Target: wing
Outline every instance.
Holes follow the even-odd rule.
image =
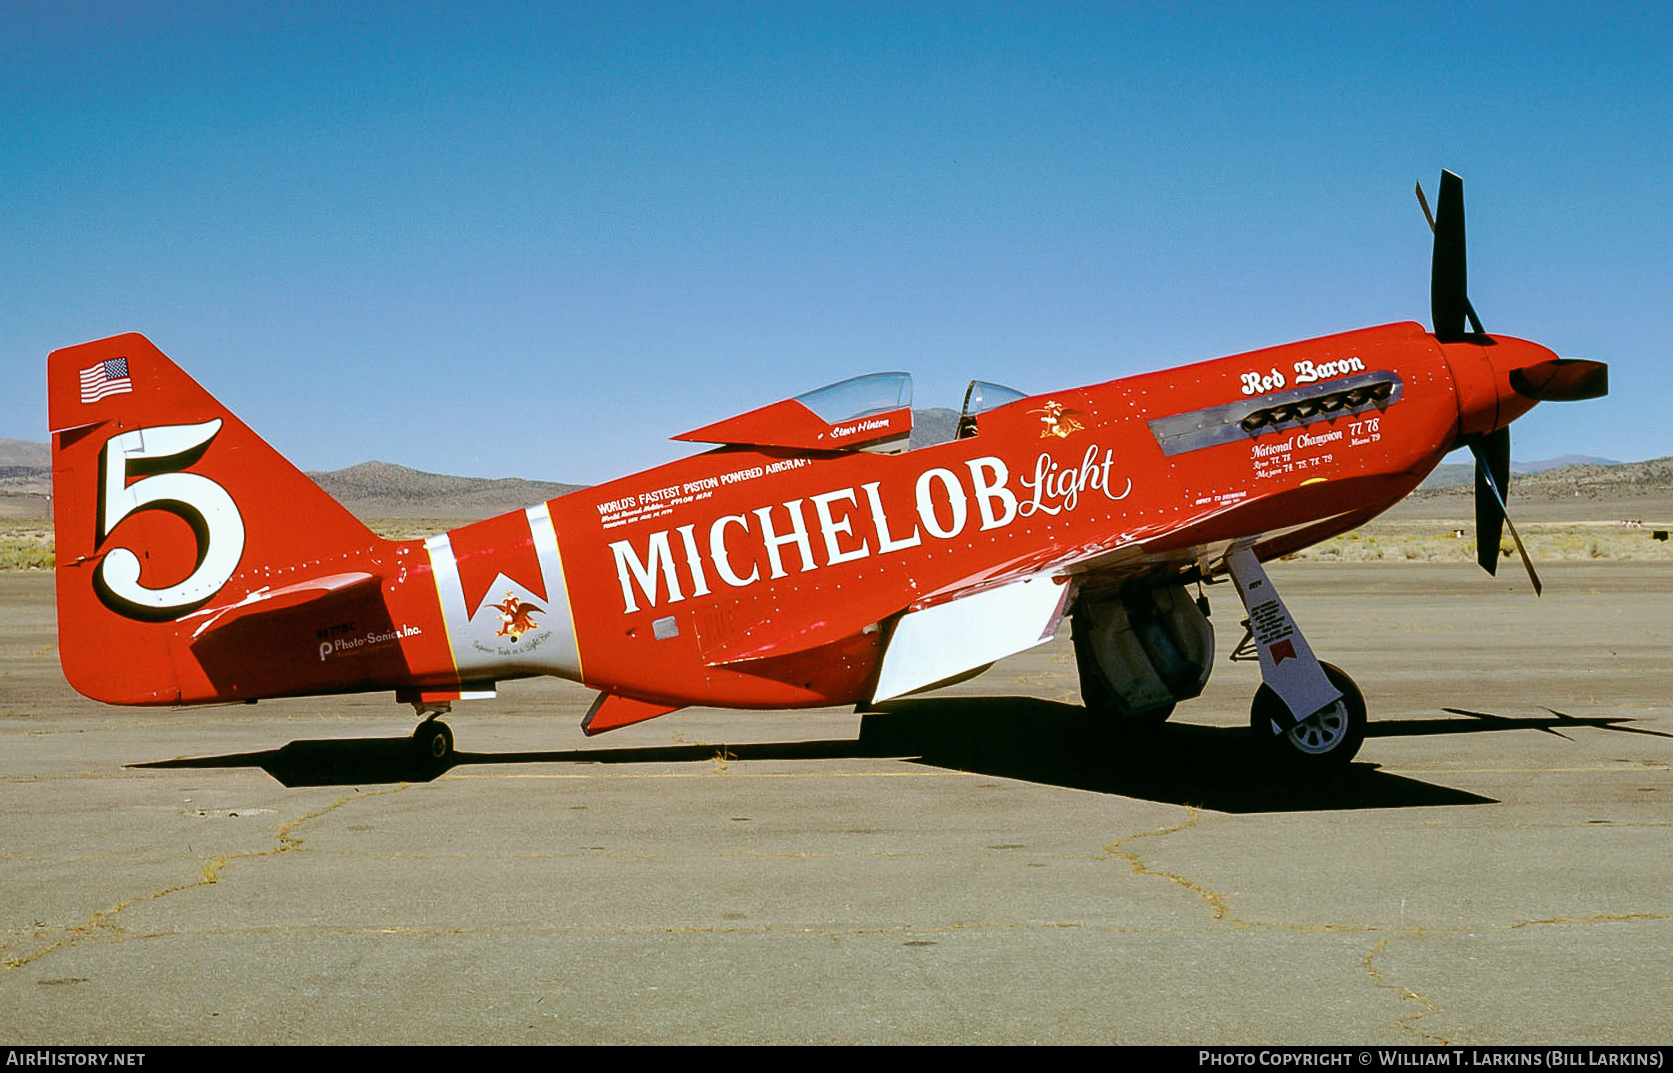
[[[1330,513],[1327,502],[1365,501],[1359,494],[1344,497],[1343,481],[1319,490],[1320,503],[1314,511],[1292,501],[1279,510],[1266,500],[1218,506],[1181,526],[1108,545],[1067,549],[1054,560],[1033,564],[1019,572],[941,594],[904,611],[892,625],[873,701],[882,701],[948,682],[1008,656],[1051,640],[1078,593],[1116,590],[1135,583],[1165,584],[1198,579],[1209,581],[1226,570],[1224,559],[1232,545],[1252,540],[1257,557],[1266,561],[1357,527],[1383,509],[1377,506]],[[1408,477],[1362,479],[1396,485],[1373,491],[1373,502],[1394,502],[1407,491]],[[1289,521],[1297,516],[1321,518],[1298,527]]]

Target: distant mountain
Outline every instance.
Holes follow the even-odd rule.
[[[0,438],[0,518],[35,518],[48,516],[50,510],[50,451],[47,445],[30,441]]]
[[[408,518],[483,519],[560,496],[585,486],[514,478],[492,479],[449,476],[429,473],[377,460],[336,471],[308,473],[310,478],[360,518]]]
[[[1594,456],[1574,455],[1563,455],[1551,459],[1529,462],[1512,462],[1510,470],[1514,473],[1535,473],[1575,465],[1614,466],[1624,464],[1618,461]]]
[[[1569,464],[1527,472],[1517,472],[1511,483],[1515,498],[1573,499],[1638,498],[1673,494],[1673,457],[1636,462],[1617,462]],[[1474,468],[1473,463],[1451,463],[1440,466],[1414,494],[1418,497],[1448,496],[1473,494]]]
[[[495,479],[460,477],[429,473],[375,460],[337,471],[309,473],[314,481],[361,518],[425,518],[459,520],[485,518],[560,496],[585,486],[514,478]],[[1519,499],[1541,498],[1551,500],[1639,499],[1673,494],[1673,457],[1631,463],[1571,454],[1547,460],[1513,464],[1513,493]],[[50,450],[45,443],[0,438],[0,517],[46,515],[50,501]],[[1469,495],[1473,488],[1473,463],[1442,463],[1418,489],[1416,499]],[[950,441],[955,435],[959,411],[940,407],[913,411],[912,448]]]
[[[1602,464],[1590,463],[1564,466],[1519,476],[1514,484],[1518,495],[1541,495],[1551,498],[1580,497],[1594,499],[1609,497],[1635,497],[1673,492],[1673,456],[1639,462]]]
[[[360,518],[425,518],[457,520],[486,518],[560,496],[584,486],[513,478],[499,479],[459,477],[433,474],[375,460],[341,470],[308,474],[315,482]],[[37,517],[49,513],[51,485],[50,450],[46,444],[0,438],[0,517]]]
[[[909,443],[909,450],[951,441],[955,438],[960,411],[944,407],[917,409],[912,410],[913,422]]]
[[[21,466],[0,466],[0,518],[43,518],[50,515],[50,470],[45,467]]]
[[[0,438],[0,467],[26,466],[45,469],[50,467],[50,450],[47,444],[21,440]]]
[[[1619,461],[1591,456],[1573,455],[1564,455],[1551,459],[1528,462],[1511,462],[1511,473],[1518,475],[1535,474],[1577,465],[1585,465],[1602,467],[1628,465]],[[1474,462],[1460,463],[1442,463],[1420,486],[1418,491],[1432,491],[1462,487],[1473,488],[1474,476]]]
[[[1419,485],[1418,492],[1437,491],[1462,487],[1473,487],[1474,463],[1442,463]]]

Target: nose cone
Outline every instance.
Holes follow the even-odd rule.
[[[1476,336],[1467,340],[1440,344],[1452,371],[1458,400],[1460,438],[1491,433],[1504,427],[1542,401],[1570,401],[1601,397],[1607,393],[1607,365],[1597,361],[1564,359],[1539,344],[1508,336]]]

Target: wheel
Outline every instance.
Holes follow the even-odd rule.
[[[451,730],[445,722],[432,718],[424,721],[413,731],[413,739],[416,752],[423,761],[430,764],[445,764],[451,761],[453,750],[453,736]]]
[[[1096,664],[1096,658],[1091,649],[1090,626],[1084,615],[1076,614],[1071,618],[1071,632],[1083,705],[1089,713],[1104,716],[1113,715],[1114,701],[1113,693]]]
[[[1343,695],[1338,700],[1300,721],[1286,733],[1280,728],[1288,711],[1276,693],[1264,683],[1257,692],[1251,705],[1251,729],[1257,740],[1271,756],[1283,763],[1309,770],[1321,771],[1345,768],[1363,744],[1367,722],[1364,699],[1353,680],[1336,666],[1324,662],[1322,666],[1331,684]]]
[[[1170,717],[1176,705],[1172,702],[1133,712],[1122,705],[1099,667],[1092,647],[1090,618],[1078,612],[1071,618],[1071,630],[1083,705],[1089,714],[1109,721],[1121,729],[1141,732],[1158,728]]]

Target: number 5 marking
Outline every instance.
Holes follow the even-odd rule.
[[[201,424],[146,427],[113,436],[102,448],[98,509],[98,541],[101,545],[123,518],[147,510],[162,510],[181,518],[192,529],[197,541],[196,562],[192,573],[180,583],[157,590],[140,585],[141,562],[131,549],[116,546],[106,554],[94,573],[94,587],[104,605],[126,617],[147,621],[168,621],[206,604],[235,573],[245,545],[245,526],[235,503],[223,487],[205,476],[181,472],[199,460],[222,428],[222,420],[216,419]],[[141,478],[128,484],[130,475]]]

